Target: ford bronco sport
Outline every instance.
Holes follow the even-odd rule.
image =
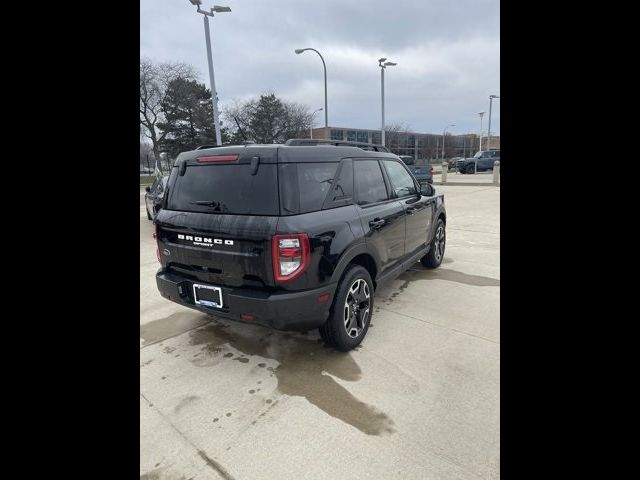
[[[179,304],[221,317],[286,330],[308,331],[317,327],[325,341],[341,351],[349,351],[364,339],[371,321],[375,289],[383,282],[395,277],[419,261],[428,268],[439,267],[444,255],[446,215],[443,194],[437,194],[431,185],[420,185],[400,159],[394,154],[382,151],[368,151],[358,146],[328,145],[296,145],[290,141],[286,144],[226,146],[182,152],[177,158],[171,171],[161,209],[154,220],[160,267],[156,275],[157,286],[164,297]]]

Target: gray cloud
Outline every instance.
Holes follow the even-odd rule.
[[[211,20],[214,63],[217,88],[222,107],[231,100],[254,96],[269,89],[286,99],[305,103],[314,109],[324,105],[322,64],[314,52],[295,55],[294,48],[313,47],[321,51],[328,66],[329,125],[345,127],[380,128],[380,71],[376,59],[385,56],[399,64],[395,67],[389,67],[385,75],[386,123],[407,123],[415,131],[437,133],[448,123],[456,123],[453,133],[476,132],[479,127],[478,111],[489,111],[488,94],[500,94],[500,53],[499,2],[495,0],[401,0],[389,1],[323,0],[215,0],[219,4],[231,6],[233,12],[219,14]],[[141,0],[140,54],[161,61],[183,61],[194,65],[208,86],[208,77],[202,18],[188,0]],[[492,132],[500,133],[500,99],[493,103]],[[213,7],[213,0],[203,0],[204,7]],[[322,124],[322,115],[317,115],[317,122]]]

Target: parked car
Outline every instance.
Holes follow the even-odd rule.
[[[148,219],[153,220],[161,207],[162,201],[168,180],[168,175],[165,175],[156,179],[151,186],[147,186],[145,189],[145,203]]]
[[[421,185],[426,183],[433,184],[433,169],[431,165],[415,165],[415,160],[413,156],[399,155],[398,157],[407,165],[409,169],[414,176]]]
[[[476,170],[476,163],[478,172],[490,170],[493,170],[494,162],[500,160],[500,150],[490,150],[478,152],[471,158],[462,159],[457,162],[457,168],[460,173],[473,174]]]
[[[427,268],[438,268],[444,256],[446,216],[443,193],[437,193],[431,185],[420,185],[403,162],[394,154],[341,145],[294,146],[285,144],[230,146],[184,152],[178,156],[171,171],[165,197],[154,222],[160,268],[155,276],[161,296],[181,305],[224,318],[286,330],[308,331],[317,327],[327,343],[342,351],[348,351],[361,343],[369,328],[374,308],[374,292],[380,285],[420,262]]]

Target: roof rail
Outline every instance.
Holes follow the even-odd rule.
[[[313,146],[320,145],[347,146],[351,146],[361,148],[365,150],[372,150],[378,152],[389,152],[388,148],[382,145],[362,142],[358,142],[337,140],[315,139],[289,139],[283,144],[289,146]]]

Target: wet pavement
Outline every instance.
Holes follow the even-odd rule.
[[[218,479],[427,479],[499,479],[499,386],[500,348],[499,303],[500,270],[499,259],[499,187],[437,186],[445,195],[448,216],[445,261],[438,270],[426,270],[419,264],[376,291],[371,327],[361,347],[347,354],[325,347],[316,330],[304,334],[273,331],[262,327],[219,319],[170,303],[158,294],[153,276],[158,267],[151,227],[141,201],[140,398],[140,426],[141,478],[161,480]]]

